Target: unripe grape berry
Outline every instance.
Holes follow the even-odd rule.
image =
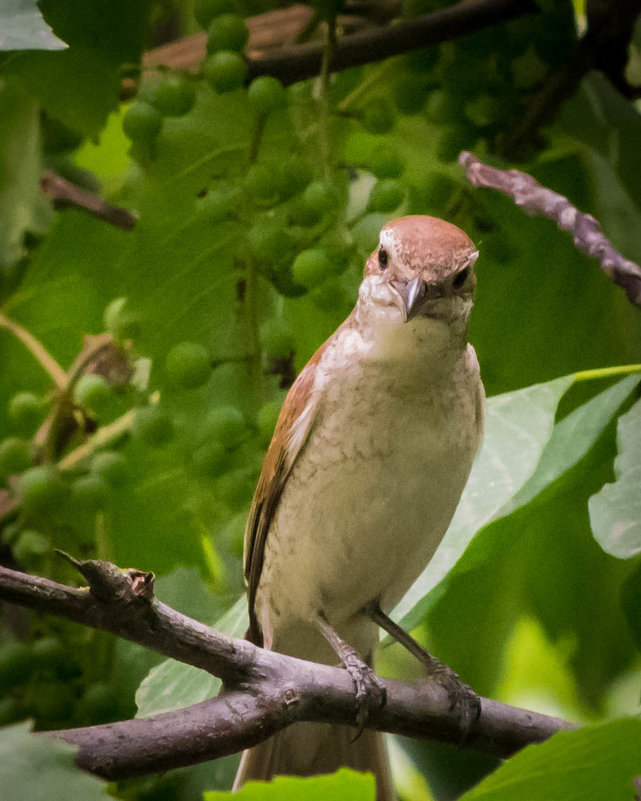
[[[290,325],[280,319],[272,319],[265,322],[261,328],[261,340],[268,356],[275,358],[286,358],[290,356],[294,350],[295,344],[293,331]]]
[[[197,21],[201,28],[206,29],[214,18],[222,14],[235,12],[236,8],[234,0],[195,0],[194,5],[194,14]]]
[[[105,508],[109,500],[110,488],[106,480],[101,476],[97,474],[89,474],[79,477],[72,485],[72,501],[86,511],[93,513]]]
[[[123,129],[126,136],[134,142],[143,144],[150,143],[155,140],[161,130],[163,122],[163,116],[155,107],[143,101],[137,101],[127,109],[123,119]]]
[[[441,89],[436,89],[428,94],[426,103],[425,112],[429,120],[438,124],[450,123],[458,121],[463,113],[462,110],[463,101],[459,96]]]
[[[335,206],[338,201],[337,194],[334,188],[321,181],[314,181],[307,186],[302,195],[301,199],[294,212],[295,220],[304,226],[311,226],[320,220],[325,213]]]
[[[376,183],[372,189],[369,197],[367,207],[369,211],[383,213],[387,213],[397,209],[405,197],[405,190],[399,182],[392,179],[384,179]]]
[[[43,403],[41,399],[33,393],[25,391],[26,392],[19,392],[10,399],[8,407],[8,416],[14,427],[21,433],[28,435],[32,433],[40,422],[43,415]]]
[[[247,78],[248,66],[244,57],[235,51],[224,50],[215,53],[206,60],[204,67],[204,75],[212,87],[219,93],[230,92],[242,86]]]
[[[292,268],[292,274],[295,281],[301,285],[309,289],[317,286],[327,279],[332,271],[331,264],[324,251],[317,249],[309,249],[299,253],[294,262]]]
[[[260,76],[252,81],[248,89],[248,99],[250,104],[259,116],[265,117],[277,109],[285,107],[287,100],[284,88],[280,81],[271,76]]]
[[[266,445],[270,442],[279,416],[282,405],[281,401],[270,401],[262,406],[258,413],[258,426],[261,437]]]
[[[67,488],[62,481],[59,474],[55,468],[49,465],[33,467],[25,471],[20,477],[18,483],[18,493],[23,507],[27,512],[38,515],[45,515],[55,510],[65,497]]]
[[[311,182],[313,175],[312,170],[305,160],[297,156],[292,156],[283,163],[280,172],[281,193],[284,197],[289,198],[305,189]]]
[[[291,237],[282,225],[272,220],[259,219],[249,230],[247,234],[248,245],[252,254],[262,260],[269,262],[280,261],[289,251],[292,245]]]
[[[256,202],[263,206],[273,205],[278,202],[280,195],[280,177],[275,166],[259,163],[251,165],[246,175],[243,183],[248,192]]]
[[[255,484],[254,478],[245,470],[235,470],[220,477],[216,483],[216,496],[226,504],[233,510],[240,510],[250,502],[253,495]]]
[[[166,374],[173,384],[186,389],[194,389],[203,385],[211,375],[211,360],[207,351],[201,344],[185,341],[173,346],[167,356],[165,363]]]
[[[207,436],[217,440],[223,444],[226,448],[233,448],[237,446],[246,438],[247,432],[244,416],[238,408],[230,405],[222,405],[213,409],[207,416],[204,426]]]
[[[229,51],[240,52],[245,48],[249,35],[247,24],[244,18],[236,14],[226,13],[215,17],[208,26],[207,53],[214,53],[220,51]]]
[[[63,667],[69,660],[69,656],[60,638],[53,636],[45,636],[34,641],[31,646],[31,654],[34,662],[38,667],[51,670],[59,667]]]
[[[389,132],[392,128],[394,124],[394,112],[391,106],[387,100],[383,98],[379,98],[369,102],[362,112],[362,120],[364,128],[374,134],[381,134]]]
[[[50,547],[48,539],[44,535],[37,531],[32,529],[27,529],[22,532],[18,538],[17,542],[12,546],[12,551],[17,561],[27,566],[35,564],[48,552]]]
[[[98,413],[107,407],[113,396],[112,389],[105,379],[101,376],[96,374],[83,374],[77,381],[73,389],[73,397],[75,402],[89,410]]]
[[[183,77],[173,74],[166,74],[150,82],[147,91],[141,94],[141,98],[152,105],[165,117],[180,117],[185,115],[193,108],[196,97],[195,90],[192,84]]]
[[[137,315],[129,309],[128,301],[126,297],[119,297],[110,302],[105,309],[103,315],[103,319],[106,330],[110,332],[116,340],[120,342],[137,337],[140,332],[140,323]]]
[[[29,444],[26,440],[16,437],[8,437],[0,443],[0,478],[7,478],[8,476],[21,473],[31,465],[30,449]]]
[[[229,451],[221,441],[217,439],[211,439],[197,448],[192,455],[189,465],[196,476],[201,477],[217,478],[229,470],[231,466],[231,460]]]
[[[389,145],[380,145],[373,153],[370,160],[370,167],[371,171],[378,179],[391,178],[398,178],[402,173],[404,169],[404,164],[397,151]]]
[[[126,459],[122,454],[112,451],[100,451],[93,456],[90,466],[91,473],[101,477],[110,485],[114,487],[122,486],[127,480],[129,476]]]
[[[162,410],[154,406],[137,408],[133,426],[133,434],[144,443],[152,447],[160,447],[168,442],[173,436],[173,423],[170,417]]]

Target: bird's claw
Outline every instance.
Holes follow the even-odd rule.
[[[437,662],[432,676],[447,692],[450,703],[450,710],[458,714],[462,736],[461,744],[465,742],[470,733],[473,726],[479,718],[481,713],[481,700],[471,687],[464,683],[457,674],[447,665]]]
[[[343,665],[350,675],[356,687],[356,699],[358,707],[356,719],[358,730],[352,742],[360,737],[371,712],[382,708],[386,701],[386,690],[382,682],[376,675],[370,666],[360,657],[356,651],[351,651],[343,655]]]

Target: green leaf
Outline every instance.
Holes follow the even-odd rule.
[[[75,767],[74,760],[78,748],[42,734],[32,734],[28,722],[0,729],[0,784],[3,801],[74,801],[92,801],[106,798],[105,783]]]
[[[424,615],[429,605],[426,596],[446,575],[456,563],[478,530],[499,514],[501,509],[523,486],[535,471],[547,442],[552,434],[557,406],[561,398],[573,381],[573,376],[566,376],[545,384],[541,384],[488,399],[484,440],[462,497],[449,529],[432,560],[394,611],[394,617],[401,620],[404,627],[412,629]]]
[[[461,801],[513,801],[518,798],[528,801],[629,801],[636,795],[632,781],[641,773],[641,721],[637,719],[622,719],[598,726],[593,726],[575,731],[558,733],[544,743],[527,747],[512,758],[468,793],[461,797]]]
[[[219,692],[221,683],[219,679],[198,668],[168,659],[152,669],[141,683],[136,694],[136,703],[138,707],[137,717],[146,717],[183,708],[198,703],[214,696]],[[248,624],[246,599],[243,595],[213,627],[218,631],[233,637],[242,637]]]
[[[595,537],[604,550],[618,558],[629,558],[641,553],[641,401],[638,401],[628,412],[620,417],[617,430],[618,454],[614,464],[616,481],[605,485],[600,492],[590,498],[589,504],[590,520]]]
[[[373,775],[342,768],[334,774],[302,778],[285,776],[277,776],[270,782],[249,782],[236,793],[217,791],[204,792],[204,801],[224,801],[231,798],[241,801],[261,801],[265,799],[279,801],[325,801],[330,798],[334,801],[375,801],[375,780]]]
[[[66,43],[53,34],[51,29],[44,20],[35,0],[4,0],[0,13],[0,51],[29,50],[59,50],[67,47]]]

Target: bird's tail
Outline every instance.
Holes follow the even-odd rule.
[[[396,796],[391,779],[388,756],[383,734],[373,730],[364,730],[358,738],[354,740],[354,730],[348,727],[334,724],[296,723],[262,743],[244,752],[234,785],[234,790],[238,789],[246,782],[252,780],[269,780],[275,775],[290,775],[305,776],[331,773],[342,767],[349,767],[362,772],[372,772],[376,780],[376,801],[394,801]]]

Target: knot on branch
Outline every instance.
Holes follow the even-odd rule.
[[[154,572],[145,572],[134,568],[122,569],[110,562],[102,560],[87,560],[79,561],[62,550],[55,551],[78,570],[88,583],[91,594],[99,600],[107,603],[120,602],[135,602],[140,600],[153,601],[155,576]]]

